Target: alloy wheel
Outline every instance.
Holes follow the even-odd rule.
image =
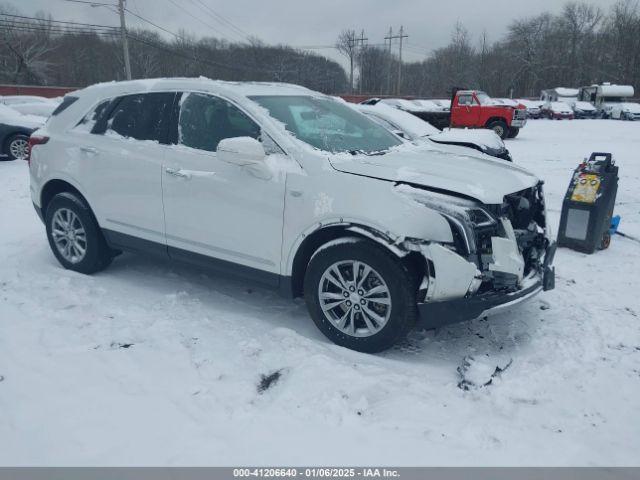
[[[65,208],[59,208],[52,217],[51,233],[55,246],[64,259],[73,264],[77,264],[83,260],[85,256],[87,247],[87,236],[83,225],[78,216],[72,210]]]
[[[367,337],[377,334],[386,325],[390,318],[392,306],[390,290],[381,275],[371,267],[362,261],[347,260],[335,263],[327,268],[321,277],[318,289],[318,294],[320,305],[326,319],[337,329],[343,333],[355,337]]]
[[[11,141],[9,145],[9,151],[12,157],[18,159],[22,159],[26,157],[27,150],[28,146],[28,142],[25,138],[19,137]]]

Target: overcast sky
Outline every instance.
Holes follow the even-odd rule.
[[[476,41],[485,29],[491,41],[499,39],[512,19],[538,14],[545,11],[560,12],[564,1],[558,0],[291,0],[127,0],[127,9],[175,33],[181,29],[199,36],[214,36],[234,40],[243,40],[242,33],[225,23],[225,19],[244,32],[271,44],[284,43],[294,46],[320,46],[333,45],[341,30],[351,28],[359,32],[364,29],[369,43],[382,44],[390,25],[396,33],[402,24],[409,37],[406,41],[403,58],[412,61],[420,60],[431,50],[447,44],[453,27],[458,20],[462,22]],[[110,25],[118,25],[117,15],[108,8],[61,0],[0,0],[0,3],[12,4],[28,16],[40,10],[51,13],[55,20],[69,20]],[[127,20],[130,25],[154,28],[128,13]],[[590,0],[589,3],[608,9],[616,0]],[[328,47],[313,51],[338,59],[337,53]],[[96,0],[97,2],[117,4],[117,0]]]

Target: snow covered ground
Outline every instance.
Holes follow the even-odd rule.
[[[640,298],[637,281],[640,264],[640,244],[617,236],[609,250],[589,256],[562,249],[557,253],[557,287],[511,313],[428,332],[415,332],[404,346],[378,356],[360,354],[331,345],[314,327],[301,302],[292,304],[273,293],[187,267],[124,254],[105,272],[89,277],[63,270],[50,253],[43,227],[30,205],[27,164],[17,161],[0,163],[0,465],[233,465],[237,464],[466,465],[640,465]],[[532,169],[546,181],[551,218],[557,226],[562,198],[574,166],[592,151],[613,151],[622,173],[616,210],[623,217],[621,231],[640,236],[640,123],[609,121],[539,121],[532,121],[509,146],[516,161]],[[264,377],[280,377],[267,387]]]

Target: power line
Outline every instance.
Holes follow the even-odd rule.
[[[119,28],[114,26],[95,24],[85,23],[69,21],[62,21],[50,19],[42,19],[44,18],[26,16],[10,14],[0,13],[0,15],[7,17],[26,19],[39,22],[40,23],[58,23],[76,25],[89,26],[94,27],[115,28]]]
[[[137,14],[126,8],[125,7],[125,11],[130,14],[139,19],[155,27],[156,28],[168,33],[178,39],[182,38],[181,36],[145,18]]]
[[[191,0],[192,3],[198,7],[212,18],[217,22],[222,25],[226,27],[231,33],[242,39],[251,40],[250,35],[230,21],[218,13],[202,1],[200,0]]]
[[[123,55],[125,74],[126,79],[131,80],[132,76],[131,71],[129,55],[128,43],[126,31],[126,24],[124,4],[125,0],[118,0],[117,10],[114,10],[115,5],[111,3],[98,2],[85,0],[64,0],[68,2],[89,5],[93,7],[102,6],[114,11],[119,15],[120,25],[120,35],[123,51]]]
[[[115,7],[116,5],[109,3],[96,2],[92,1],[82,0],[62,0],[67,2],[76,3],[104,6],[110,6]]]
[[[30,33],[38,33],[62,35],[88,35],[107,36],[112,37],[118,35],[118,33],[114,31],[84,30],[80,29],[74,30],[64,29],[46,28],[34,26],[4,24],[0,23],[0,27],[4,29]]]
[[[200,63],[206,64],[210,66],[226,68],[232,70],[265,72],[275,74],[288,74],[297,72],[297,70],[277,70],[267,69],[259,67],[240,64],[227,64],[220,62],[199,58],[196,60]],[[193,61],[194,57],[171,49],[164,45],[162,45],[147,39],[143,39],[135,35],[129,34],[129,38],[136,41],[183,58]]]
[[[175,6],[181,11],[202,24],[215,31],[219,33],[224,39],[224,36],[222,32],[221,32],[215,27],[189,12],[184,6],[181,6],[174,2],[174,0],[166,0],[168,1]]]

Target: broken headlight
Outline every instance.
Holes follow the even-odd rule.
[[[451,228],[457,250],[464,250],[458,253],[470,254],[476,252],[475,232],[480,229],[493,228],[497,225],[497,221],[490,213],[473,201],[462,198],[420,189],[406,185],[397,187],[400,192],[409,196],[415,201],[440,213],[448,222]]]

